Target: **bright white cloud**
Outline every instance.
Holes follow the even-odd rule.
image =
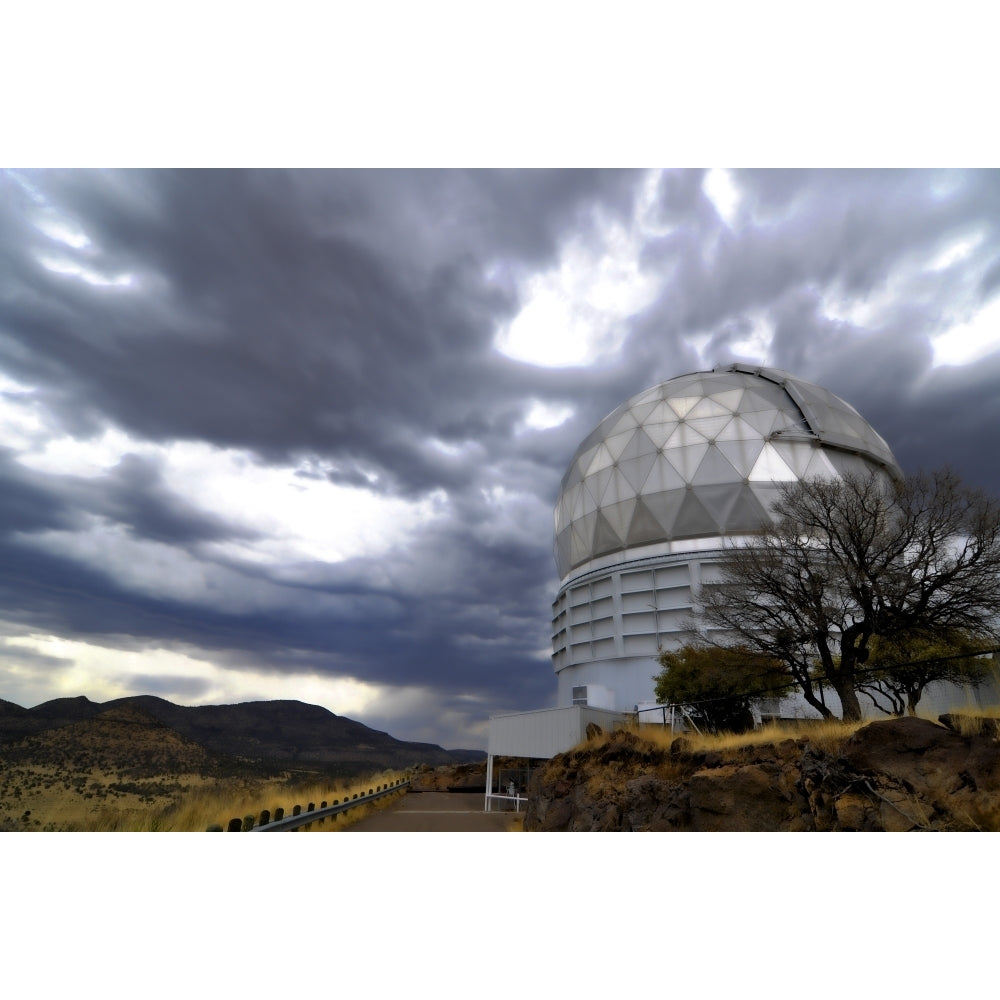
[[[52,240],[66,245],[76,249],[83,249],[92,246],[90,239],[82,229],[65,217],[50,210],[40,215],[35,224],[37,228]]]
[[[726,222],[727,226],[732,227],[738,216],[741,202],[741,194],[728,170],[715,168],[706,173],[702,186],[705,193],[713,204],[721,218]]]
[[[640,199],[637,211],[628,228],[612,218],[596,219],[594,235],[574,237],[563,246],[558,265],[545,273],[531,275],[521,283],[522,310],[496,335],[495,348],[506,356],[543,367],[569,367],[593,365],[613,356],[621,347],[627,334],[626,320],[651,302],[664,276],[642,272],[639,261],[647,234],[649,204]]]
[[[546,403],[537,399],[532,401],[520,427],[520,431],[544,430],[559,426],[571,417],[574,411],[570,406]]]
[[[945,270],[957,263],[966,260],[983,241],[986,236],[982,231],[972,236],[960,239],[950,244],[937,252],[927,266],[927,270],[936,271]]]
[[[758,357],[763,360],[768,358],[774,334],[774,327],[769,317],[761,311],[745,316],[752,328],[743,340],[732,342],[729,347],[735,354],[743,356]]]
[[[977,312],[968,320],[951,327],[948,331],[933,338],[934,366],[951,365],[965,365],[976,361],[995,351],[1000,349],[1000,295]]]
[[[412,532],[445,514],[446,498],[441,490],[417,501],[389,497],[361,487],[333,483],[323,476],[324,465],[311,458],[296,466],[270,466],[259,463],[247,452],[192,442],[177,442],[164,446],[136,440],[111,427],[90,440],[62,436],[49,440],[41,450],[19,454],[21,464],[49,474],[69,474],[94,478],[109,474],[126,455],[133,454],[154,460],[160,468],[166,488],[194,507],[262,537],[257,539],[221,543],[215,548],[219,554],[264,564],[301,560],[335,562],[357,556],[375,556],[405,542]],[[83,556],[88,547],[83,537],[70,547]]]
[[[103,274],[92,267],[88,267],[76,261],[63,257],[58,257],[46,254],[40,254],[37,259],[45,268],[55,273],[77,278],[88,284],[99,287],[130,287],[134,281],[134,275],[128,273],[115,275]]]

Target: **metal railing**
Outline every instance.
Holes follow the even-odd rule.
[[[259,815],[231,819],[226,832],[285,832],[336,816],[358,806],[363,805],[408,788],[411,779],[405,778],[368,791],[366,795],[355,793],[353,797],[342,801],[336,800],[329,806],[324,800],[317,809],[314,803],[308,803],[304,811],[300,805],[295,805],[287,817],[282,808],[276,809],[273,817],[269,810],[262,811]],[[214,826],[208,829],[212,832],[221,832],[224,827]]]

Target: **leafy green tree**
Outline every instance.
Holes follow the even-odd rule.
[[[858,694],[874,635],[890,640],[910,634],[960,631],[975,639],[994,639],[1000,610],[1000,501],[962,485],[956,473],[946,470],[896,480],[880,472],[834,480],[814,478],[783,486],[772,510],[773,518],[749,544],[736,544],[723,556],[720,581],[703,587],[700,598],[704,623],[756,651],[782,660],[807,701],[827,719],[834,714],[822,698],[825,685],[837,692],[845,719],[858,720],[862,713]]]
[[[946,682],[976,688],[995,675],[996,665],[992,658],[982,655],[983,643],[960,632],[915,632],[890,638],[874,636],[870,644],[870,658],[858,687],[879,711],[896,716],[915,715],[916,708],[926,688],[935,682]]]
[[[724,647],[688,644],[674,651],[661,651],[658,660],[663,670],[654,677],[656,698],[661,703],[686,705],[694,716],[716,731],[743,732],[753,727],[752,705],[761,698],[777,696],[790,690],[791,682],[786,666],[780,661],[754,651],[746,646]]]

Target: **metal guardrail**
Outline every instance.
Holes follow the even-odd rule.
[[[234,818],[229,825],[229,831],[258,832],[286,832],[339,814],[356,807],[406,789],[411,783],[410,778],[405,778],[371,792],[366,795],[356,795],[352,798],[327,806],[325,802],[317,810],[311,802],[304,812],[299,805],[294,806],[292,814],[285,816],[282,810],[275,810],[282,815],[272,821],[270,811],[259,814],[263,822],[256,824],[256,817]],[[222,826],[208,828],[211,830],[222,831]],[[253,824],[248,826],[248,821]]]

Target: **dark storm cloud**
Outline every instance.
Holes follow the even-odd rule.
[[[239,527],[219,516],[209,514],[198,508],[189,500],[174,493],[165,482],[160,464],[143,456],[128,454],[123,457],[98,485],[86,484],[93,511],[126,527],[136,536],[154,541],[184,545],[198,542],[256,538],[258,533]]]
[[[465,431],[490,440],[507,435],[506,394],[515,373],[492,353],[494,322],[517,305],[484,281],[483,270],[491,259],[514,255],[526,268],[554,254],[558,232],[605,191],[624,210],[623,178],[585,172],[505,174],[206,172],[113,175],[78,172],[32,175],[30,183],[45,188],[47,201],[77,218],[95,246],[110,247],[94,261],[110,274],[133,274],[143,292],[86,287],[16,255],[1,303],[7,321],[0,365],[20,379],[45,386],[68,428],[89,431],[100,417],[154,440],[186,438],[251,448],[272,457],[311,449],[376,466],[399,489],[420,491],[437,477],[413,445],[409,428],[450,441]],[[28,246],[40,242],[22,221],[19,234]]]
[[[741,199],[731,227],[707,192],[702,170],[662,174],[639,236],[638,264],[656,283],[650,302],[628,317],[624,348],[598,364],[550,369],[507,358],[494,349],[495,332],[522,307],[527,277],[555,266],[568,236],[599,248],[608,219],[629,228],[645,176],[637,172],[463,171],[42,171],[0,176],[0,374],[23,386],[48,423],[17,444],[0,439],[0,595],[7,617],[41,633],[145,645],[181,643],[214,652],[217,661],[280,673],[310,670],[401,687],[423,685],[456,712],[480,697],[480,714],[549,704],[555,687],[547,660],[549,607],[557,586],[552,558],[552,509],[565,468],[582,438],[622,400],[668,377],[737,359],[781,367],[826,386],[856,406],[882,433],[906,469],[954,463],[968,479],[1000,492],[992,441],[999,410],[1000,354],[970,365],[934,368],[932,339],[996,296],[1000,268],[1000,175],[991,171],[739,171],[733,177]],[[146,443],[199,442],[247,451],[260,463],[294,467],[293,481],[331,481],[405,499],[446,498],[448,513],[384,556],[257,563],[239,552],[263,536],[217,508],[206,510],[197,482],[177,486],[153,452],[126,454],[100,476],[35,471],[17,460],[57,433],[82,440],[112,427]],[[119,539],[174,554],[187,575],[165,568],[161,588],[137,585],[115,571]],[[526,430],[524,416],[532,399],[573,410],[557,428]],[[100,529],[108,552],[70,548],[76,534]],[[200,690],[162,676],[147,689],[196,697]],[[927,262],[965,240],[968,256],[934,270]],[[763,326],[770,332],[766,355],[746,348]]]

